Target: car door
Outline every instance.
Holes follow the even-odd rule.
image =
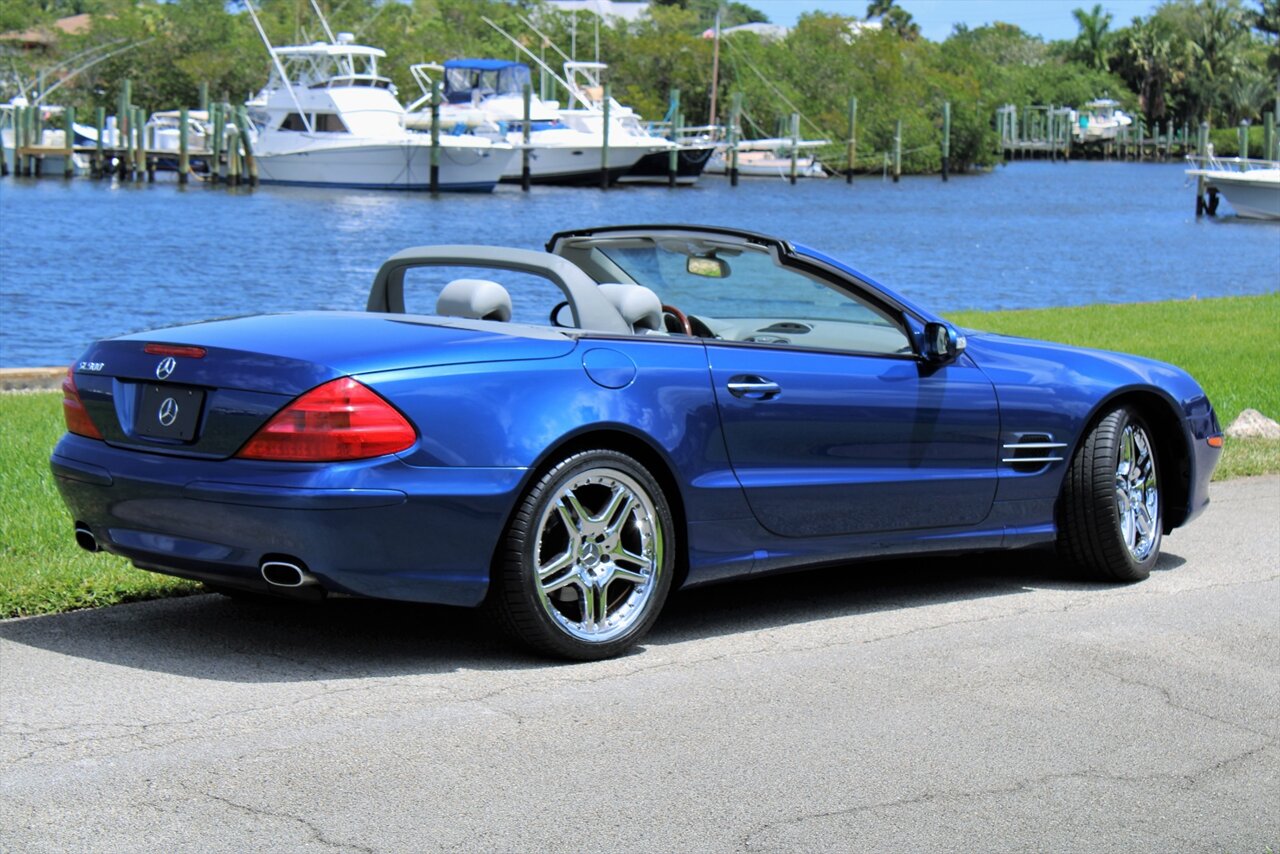
[[[981,522],[989,513],[995,492],[999,418],[993,386],[965,356],[943,366],[930,366],[909,357],[708,343],[711,370],[728,456],[758,521],[775,534],[798,537],[970,526]]]

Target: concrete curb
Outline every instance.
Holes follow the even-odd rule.
[[[66,373],[67,367],[43,367],[41,368],[0,368],[0,392],[47,390],[58,390]]]

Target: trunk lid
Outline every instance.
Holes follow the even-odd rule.
[[[355,312],[309,312],[280,315],[260,315],[194,324],[118,337],[94,343],[74,368],[76,385],[88,414],[109,444],[159,453],[210,458],[230,457],[273,415],[300,394],[338,377],[417,367],[482,362],[554,358],[573,350],[574,340],[551,329],[446,318]],[[203,348],[203,355],[167,355],[163,345]]]

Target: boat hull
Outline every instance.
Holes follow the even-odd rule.
[[[1227,168],[1208,168],[1187,170],[1187,176],[1194,178],[1203,178],[1207,188],[1216,190],[1224,196],[1237,215],[1242,218],[1268,220],[1280,220],[1280,165],[1267,168],[1242,170]]]
[[[563,185],[599,185],[601,170],[601,145],[541,145],[534,139],[530,153],[530,177],[532,183]],[[609,182],[614,182],[630,171],[646,151],[641,149],[609,146]],[[522,179],[522,156],[518,150],[511,158],[501,180],[507,183],[520,183]]]
[[[790,177],[791,163],[790,157],[779,156],[764,152],[741,151],[738,157],[738,174],[743,177],[755,177],[786,178]],[[802,156],[797,158],[797,178],[824,178],[828,175],[813,156]],[[705,170],[709,174],[728,174],[728,158],[727,153],[718,152],[710,158]]]
[[[640,158],[632,169],[620,179],[620,183],[651,184],[665,184],[669,182],[669,152],[654,152]],[[677,169],[676,184],[688,186],[695,183],[704,171],[714,151],[714,146],[681,148],[677,153]]]
[[[420,191],[430,189],[431,148],[415,142],[347,146],[315,147],[285,152],[264,151],[256,156],[261,183]],[[508,147],[499,149],[440,145],[438,190],[484,192],[492,191],[514,153]]]

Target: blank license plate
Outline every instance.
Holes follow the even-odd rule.
[[[174,439],[189,442],[195,435],[205,394],[203,390],[171,385],[152,385],[143,386],[140,404],[135,421],[135,432],[139,435],[152,438]]]

